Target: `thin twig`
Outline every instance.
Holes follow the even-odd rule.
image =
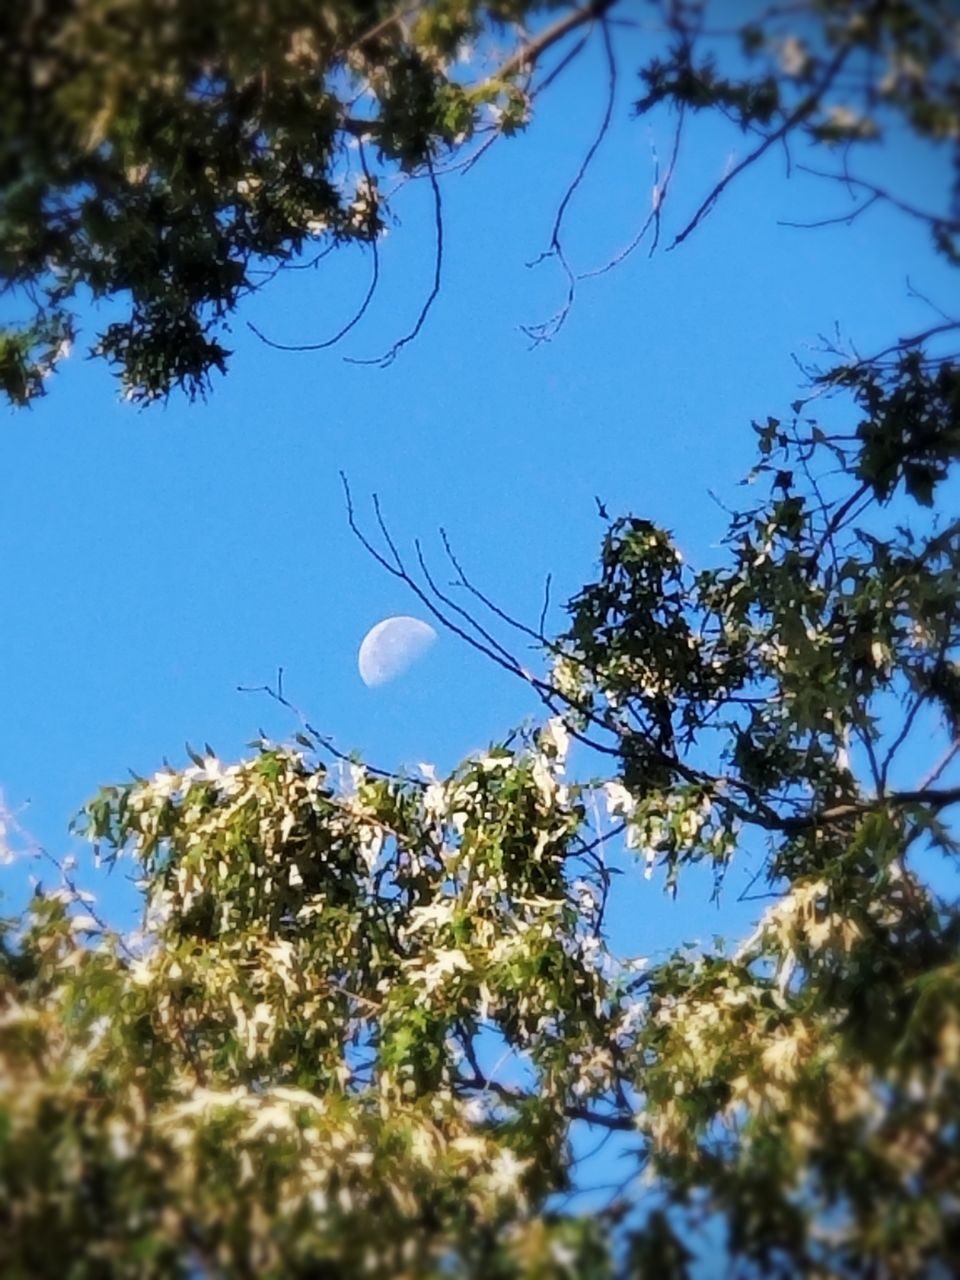
[[[689,237],[713,207],[723,192],[738,176],[762,157],[771,147],[782,139],[815,109],[823,95],[827,90],[851,51],[851,46],[843,46],[836,53],[817,88],[802,101],[793,112],[787,115],[779,127],[765,136],[763,141],[725,174],[714,186],[685,227],[676,235],[670,246],[671,250],[677,247]]]
[[[798,221],[782,219],[777,221],[777,225],[786,227],[804,229],[816,229],[839,224],[850,226],[871,207],[880,200],[879,194],[873,194],[867,200],[852,211],[846,214],[809,221]]]
[[[258,686],[236,685],[236,692],[264,694],[289,711],[297,718],[305,734],[315,741],[317,745],[339,761],[356,766],[358,762],[353,756],[337,747],[329,736],[322,733],[312,725],[300,708],[293,703],[283,694],[282,689],[263,684]],[[423,779],[363,764],[362,768],[368,773],[384,779],[425,789],[428,784]]]
[[[928,225],[954,232],[960,231],[960,219],[936,214],[913,205],[895,196],[887,189],[865,179],[853,175],[845,168],[841,174],[807,165],[797,164],[798,170],[819,178],[843,183],[851,192],[855,188],[869,193],[876,199],[888,203],[903,213]]]
[[[960,320],[953,319],[931,327],[919,333],[902,338],[880,351],[870,356],[859,358],[851,365],[846,367],[854,369],[873,364],[892,354],[905,351],[922,344],[931,338],[944,333],[960,330]]]
[[[537,85],[530,89],[530,96],[535,97],[544,92],[566,69],[576,58],[586,45],[590,37],[589,29],[566,53],[563,57]]]
[[[918,714],[927,701],[927,694],[924,690],[914,700],[904,719],[902,726],[887,752],[880,773],[880,783],[879,790],[881,795],[885,787],[890,767],[898,751],[910,734]],[[941,660],[942,662],[943,651],[941,651]]]
[[[405,583],[434,617],[446,628],[512,674],[520,676],[535,686],[538,682],[535,677],[524,669],[516,659],[487,646],[446,616],[436,605],[427,593],[408,572],[383,518],[378,498],[374,496],[374,508],[377,522],[392,557],[392,561],[379,551],[363,532],[357,523],[349,483],[342,471],[340,475],[344,490],[349,527],[361,544],[382,568]]]
[[[558,688],[531,673],[512,655],[505,657],[504,653],[478,639],[447,616],[408,571],[383,520],[378,499],[374,498],[374,506],[379,526],[393,558],[392,562],[370,542],[357,523],[348,481],[343,471],[340,476],[344,490],[349,528],[377,563],[393,576],[404,582],[436,620],[445,628],[512,675],[519,677],[534,690],[544,705],[554,714],[563,714],[557,703],[562,703],[566,708],[579,709]],[[572,737],[602,754],[614,756],[618,755],[618,748],[595,740],[568,723],[567,728]],[[593,723],[602,729],[610,728],[594,719]],[[472,622],[478,631],[482,629]]]
[[[432,576],[423,554],[421,543],[418,538],[414,544],[416,557],[421,571],[427,584],[440,602],[459,616],[463,618],[466,623],[474,628],[486,642],[510,662],[519,665],[514,655],[474,618],[440,589]]]
[[[924,303],[937,314],[946,322],[952,322],[953,318],[927,295],[915,287],[909,276],[906,279],[906,284],[908,295]]]
[[[453,551],[449,538],[445,530],[441,527],[440,535],[446,554],[457,574],[457,583],[462,586],[496,616],[508,625],[526,635],[538,643],[544,641],[543,628],[538,632],[506,612],[476,586],[466,575],[460,562]],[[547,595],[549,595],[549,574],[548,576]]]
[[[539,618],[539,630],[540,638],[543,639],[545,635],[546,620],[548,611],[550,606],[550,602],[552,575],[547,573],[544,584],[544,593],[542,606]]]
[[[651,258],[658,247],[661,231],[662,211],[677,162],[685,113],[685,104],[681,104],[670,160],[662,185],[659,176],[659,157],[654,144],[653,150],[654,162],[654,190],[651,210],[641,227],[627,246],[620,250],[604,266],[579,274],[579,280],[599,277],[619,266],[640,246],[652,225],[654,232],[648,254]]]
[[[960,738],[958,738],[951,745],[933,768],[920,783],[920,789],[925,792],[931,784],[939,779],[952,761],[960,752]]]
[[[251,321],[247,321],[247,327],[267,346],[276,350],[299,353],[314,352],[327,349],[336,345],[360,322],[366,313],[378,286],[380,267],[377,239],[370,241],[373,263],[371,278],[367,292],[360,306],[351,318],[331,337],[317,342],[296,344],[284,343],[270,338]]]
[[[606,105],[599,129],[583,157],[577,172],[568,187],[558,207],[547,249],[526,265],[530,268],[535,267],[547,259],[554,258],[560,263],[567,280],[567,294],[561,306],[548,320],[521,328],[534,346],[552,339],[562,328],[572,308],[575,297],[577,278],[570,265],[564,250],[561,235],[564,218],[571,201],[584,179],[589,168],[609,130],[616,98],[617,70],[608,25],[601,19],[601,29],[608,73]]]
[[[428,160],[427,169],[433,194],[436,243],[434,275],[432,287],[411,330],[397,341],[381,356],[373,358],[363,358],[345,357],[347,363],[359,365],[375,365],[381,368],[386,368],[393,363],[402,349],[417,338],[421,331],[433,305],[440,292],[444,245],[442,200],[440,188],[433,166],[432,160]]]
[[[247,321],[248,328],[266,345],[274,349],[291,352],[313,352],[330,348],[336,345],[359,323],[366,313],[377,289],[380,271],[380,263],[377,237],[375,233],[369,242],[372,253],[372,275],[367,292],[360,306],[354,314],[332,337],[318,342],[305,344],[285,344],[269,338],[253,322]],[[363,141],[359,141],[359,155],[362,169],[369,187],[372,187],[372,178],[368,167]],[[323,253],[314,259],[312,266],[336,246],[332,245]]]

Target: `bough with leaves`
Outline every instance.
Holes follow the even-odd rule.
[[[909,347],[890,364],[859,364],[831,377],[860,408],[852,431],[823,425],[845,410],[821,395],[758,427],[757,479],[770,482],[767,497],[731,519],[724,562],[699,572],[686,568],[666,532],[633,517],[613,522],[603,543],[599,576],[571,601],[568,631],[543,643],[546,666],[538,677],[509,656],[507,615],[482,619],[408,568],[389,536],[385,559],[452,626],[531,681],[553,712],[538,729],[464,762],[447,777],[392,778],[356,764],[337,782],[321,761],[326,743],[307,726],[298,749],[264,742],[238,765],[199,755],[188,768],[105,789],[86,810],[85,826],[107,859],[133,859],[144,888],[144,928],[136,938],[113,934],[69,891],[38,896],[5,938],[0,982],[0,1250],[7,1275],[685,1276],[705,1229],[720,1230],[733,1274],[915,1277],[959,1264],[960,914],[932,860],[957,856],[949,815],[957,802],[960,524],[944,521],[937,499],[956,446],[958,369]],[[652,874],[676,885],[688,863],[707,859],[718,879],[761,850],[770,904],[741,945],[644,963],[642,929],[628,954],[613,950],[603,918],[614,875]],[[589,1133],[615,1144],[617,1178],[599,1215],[576,1212],[591,1169]],[[596,747],[599,777],[565,770],[571,741]],[[918,379],[935,388],[920,430],[912,410]],[[485,598],[457,564],[461,590],[482,609]],[[611,817],[597,831],[597,798]]]
[[[0,281],[9,303],[0,336],[0,388],[17,405],[45,392],[47,379],[71,347],[90,301],[116,304],[89,349],[117,369],[126,397],[145,404],[178,389],[201,395],[229,362],[233,313],[283,271],[319,268],[335,249],[358,247],[372,262],[354,308],[313,332],[258,333],[269,345],[303,353],[329,349],[360,329],[381,279],[379,244],[403,186],[415,177],[429,181],[434,205],[435,261],[430,285],[408,331],[366,363],[388,365],[421,330],[441,290],[444,235],[441,183],[449,173],[468,171],[495,140],[522,131],[541,96],[593,40],[603,45],[604,101],[595,136],[559,202],[542,261],[558,264],[566,287],[558,311],[525,329],[535,344],[555,337],[567,318],[580,282],[614,267],[643,244],[676,246],[687,240],[741,173],[774,155],[831,181],[852,201],[832,221],[852,221],[885,204],[928,228],[941,252],[955,258],[960,221],[956,207],[930,208],[857,166],[860,154],[903,127],[955,159],[960,128],[956,67],[958,17],[950,0],[838,0],[747,6],[739,26],[730,26],[726,6],[689,0],[592,0],[577,6],[550,0],[310,0],[264,5],[255,0],[98,0],[7,0],[0,12]],[[618,83],[638,83],[643,93],[631,103],[639,116],[662,107],[673,111],[666,165],[653,161],[651,207],[632,240],[606,264],[585,269],[572,261],[565,238],[576,197],[614,117]],[[747,148],[666,235],[665,209],[685,130],[703,111],[728,117]],[[621,75],[621,38],[639,29],[628,77]],[[810,143],[827,158],[811,166]]]

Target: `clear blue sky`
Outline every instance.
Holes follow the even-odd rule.
[[[444,525],[468,570],[503,607],[536,620],[548,571],[560,602],[589,577],[602,535],[594,494],[615,514],[631,510],[672,528],[689,560],[710,561],[725,520],[706,490],[731,498],[752,457],[751,419],[786,410],[801,381],[792,359],[837,322],[865,351],[932,322],[929,310],[905,297],[904,277],[945,303],[953,284],[928,250],[921,230],[876,210],[850,228],[798,232],[776,224],[841,210],[844,196],[830,185],[785,180],[780,156],[742,177],[683,248],[648,260],[643,250],[601,280],[585,282],[568,323],[554,342],[531,351],[518,326],[547,317],[563,296],[556,266],[524,267],[548,240],[554,210],[603,114],[602,68],[593,48],[542,103],[528,135],[499,144],[469,176],[444,182],[447,248],[443,292],[420,338],[387,370],[349,365],[343,355],[376,356],[405,330],[418,310],[433,267],[427,184],[412,184],[396,203],[402,223],[383,246],[383,286],[368,319],[340,349],[300,357],[267,350],[244,327],[248,317],[281,341],[314,341],[337,329],[366,285],[366,264],[356,255],[280,279],[236,319],[232,368],[206,405],[181,399],[142,413],[123,403],[106,369],[75,354],[32,412],[6,412],[0,431],[0,788],[21,824],[56,853],[68,850],[67,821],[99,784],[183,761],[185,740],[235,758],[260,728],[283,739],[297,726],[264,699],[236,693],[237,684],[269,682],[282,664],[288,693],[337,744],[385,767],[430,759],[445,768],[537,710],[527,690],[446,635],[406,678],[371,691],[358,678],[355,653],[367,627],[388,614],[423,610],[358,547],[347,526],[337,471],[349,475],[362,518],[374,489],[400,545],[422,536],[441,577],[446,580],[436,529]],[[569,212],[569,252],[579,269],[599,265],[629,239],[650,205],[650,126],[630,120],[631,57],[624,47],[617,123]],[[633,950],[654,950],[678,938],[738,930],[750,908],[708,906],[708,883],[695,877],[668,912],[658,883],[638,877],[628,899],[648,923]],[[746,141],[727,129],[699,121],[687,137],[666,223],[675,229]],[[947,179],[937,158],[905,150],[875,157],[875,166],[896,166],[914,197]],[[668,121],[655,122],[661,154],[669,145]],[[107,908],[123,915],[117,890],[106,891]],[[23,884],[20,865],[6,874],[13,888]],[[734,890],[752,868],[733,868]]]

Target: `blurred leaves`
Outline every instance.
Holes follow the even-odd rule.
[[[10,0],[0,15],[0,279],[23,323],[0,347],[0,387],[19,405],[39,394],[56,361],[46,338],[52,330],[71,334],[90,302],[113,301],[118,312],[89,348],[115,367],[127,398],[145,404],[180,388],[191,397],[205,394],[230,357],[229,318],[246,296],[268,285],[278,272],[348,245],[370,246],[390,222],[389,193],[412,174],[434,173],[434,162],[523,129],[535,104],[534,70],[555,43],[562,61],[598,23],[609,40],[615,0],[572,6],[553,0],[435,0],[406,8],[373,0],[340,0],[320,6],[296,0],[265,6],[252,0],[214,0],[200,7],[185,0],[62,0],[38,7],[36,0]],[[668,106],[685,110],[721,113],[758,142],[711,192],[673,242],[690,235],[737,173],[794,136],[846,157],[842,172],[829,175],[928,224],[935,246],[951,261],[960,225],[955,212],[917,210],[905,196],[860,182],[849,168],[853,148],[880,142],[895,121],[904,121],[916,137],[956,151],[960,120],[955,58],[958,15],[942,0],[838,0],[771,8],[734,28],[740,44],[724,54],[701,38],[713,11],[699,3],[662,5],[664,40],[654,42],[637,71],[645,89],[636,110]]]

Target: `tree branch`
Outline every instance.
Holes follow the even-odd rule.
[[[532,71],[539,60],[548,50],[583,25],[601,18],[617,4],[620,0],[594,0],[589,4],[571,12],[524,45],[509,57],[484,80],[473,87],[478,91],[491,87],[516,75]],[[380,120],[347,116],[342,119],[339,126],[342,131],[358,138],[373,136],[380,131]],[[402,8],[362,38],[368,39],[379,30],[393,23],[403,14]]]
[[[549,258],[557,258],[567,279],[567,291],[564,301],[558,311],[548,319],[536,324],[521,326],[522,330],[535,346],[552,339],[563,326],[573,305],[578,278],[568,262],[561,239],[561,228],[569,204],[584,178],[609,129],[616,97],[617,70],[608,25],[602,21],[601,26],[608,72],[608,88],[605,110],[598,132],[586,152],[576,174],[567,189],[558,207],[548,247],[526,265],[533,268]]]
[[[411,330],[396,342],[381,356],[369,359],[345,358],[348,363],[360,365],[375,365],[385,369],[394,361],[401,350],[418,336],[440,291],[444,244],[442,200],[441,193],[432,162],[428,161],[427,167],[434,200],[434,214],[436,243],[434,275],[432,287]]]
[[[507,59],[487,80],[487,84],[507,79],[516,74],[530,71],[541,56],[550,48],[582,25],[603,17],[619,0],[593,0],[593,2],[566,15]]]
[[[242,693],[262,693],[292,713],[298,720],[305,734],[319,747],[341,762],[353,765],[359,763],[353,756],[337,747],[329,736],[323,734],[311,724],[301,709],[289,700],[283,693],[282,680],[283,669],[279,667],[277,688],[265,684],[256,686],[236,685],[236,691]],[[387,780],[415,786],[424,790],[428,784],[420,778],[399,774],[364,763],[363,768],[368,773]]]
[[[941,215],[920,208],[895,196],[885,188],[867,180],[855,176],[847,172],[837,173],[798,163],[797,169],[814,177],[842,183],[849,187],[855,187],[868,193],[871,199],[853,213],[855,217],[874,201],[882,201],[890,204],[904,214],[928,225],[954,232],[960,232],[960,219]],[[827,225],[829,221],[844,221],[848,219],[838,218],[810,224],[812,226]]]
[[[774,145],[783,139],[813,111],[839,71],[851,51],[851,46],[842,46],[830,63],[818,87],[811,93],[786,117],[778,128],[766,135],[761,143],[717,182],[688,223],[676,236],[669,247],[673,249],[679,246],[696,228],[714,205],[726,188],[746,169],[755,163]]]
[[[895,792],[871,800],[851,801],[795,818],[784,817],[774,826],[786,834],[799,834],[804,831],[840,822],[846,819],[886,808],[905,808],[915,805],[925,805],[936,811],[960,802],[960,786],[941,790],[925,788]]]
[[[377,242],[375,238],[370,242],[373,256],[372,277],[366,294],[358,309],[348,321],[330,338],[316,342],[299,344],[288,344],[271,339],[252,322],[247,320],[247,327],[267,346],[276,350],[299,353],[320,351],[336,345],[358,324],[365,314],[375,294],[379,279],[379,254]]]

